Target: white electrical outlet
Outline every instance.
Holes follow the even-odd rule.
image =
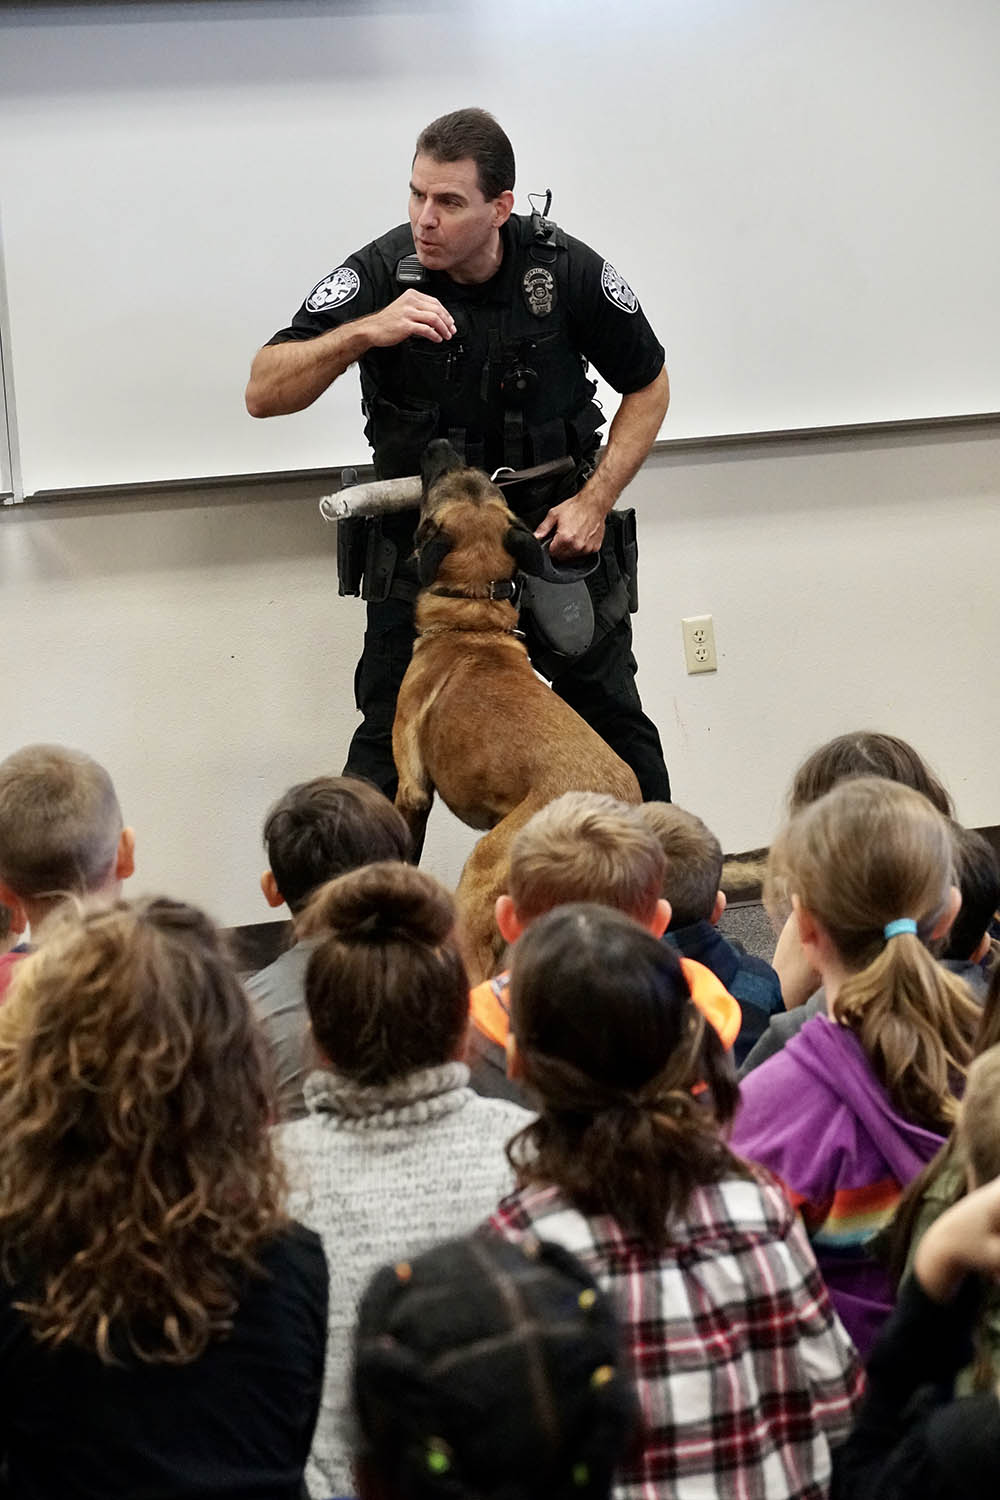
[[[718,666],[714,633],[713,620],[710,614],[681,619],[687,673],[692,674],[716,671]]]

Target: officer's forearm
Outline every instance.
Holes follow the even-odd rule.
[[[612,509],[622,492],[635,476],[655,441],[669,404],[669,384],[665,366],[655,380],[643,389],[623,397],[610,427],[606,448],[596,471],[586,486],[588,496],[600,501],[607,513]]]
[[[370,348],[372,343],[362,319],[329,331],[313,339],[263,346],[254,359],[245,397],[247,409],[251,416],[262,417],[289,414],[306,408]]]

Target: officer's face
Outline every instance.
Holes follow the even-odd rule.
[[[509,216],[514,196],[508,192],[493,200],[485,199],[479,187],[477,165],[470,158],[443,164],[428,156],[417,155],[411,171],[409,213],[417,257],[427,269],[447,272],[454,280],[473,282],[484,280],[496,270],[497,230]]]

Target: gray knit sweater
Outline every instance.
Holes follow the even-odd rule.
[[[514,1185],[503,1147],[533,1116],[510,1101],[478,1097],[468,1086],[467,1066],[456,1062],[410,1074],[383,1087],[361,1088],[328,1071],[311,1073],[304,1090],[309,1116],[278,1128],[277,1137],[291,1180],[290,1213],[322,1236],[330,1274],[329,1329],[323,1397],[306,1476],[313,1499],[355,1493],[342,1429],[351,1355],[351,1336],[359,1297],[372,1272],[383,1262],[409,1257],[450,1236],[473,1230]]]

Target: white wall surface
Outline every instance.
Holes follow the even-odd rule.
[[[642,609],[635,623],[640,682],[647,707],[660,726],[678,801],[704,816],[731,852],[770,840],[793,768],[808,750],[833,734],[857,727],[884,728],[910,739],[944,777],[969,825],[1000,823],[1000,697],[995,688],[1000,625],[1000,423],[976,433],[844,438],[656,455],[627,494],[640,511]],[[53,740],[85,748],[109,766],[139,840],[136,890],[161,890],[201,902],[225,925],[269,919],[258,889],[261,820],[269,803],[294,781],[340,768],[354,721],[351,676],[363,629],[363,606],[336,596],[333,528],[320,524],[313,494],[301,484],[167,499],[29,505],[0,513],[0,595],[4,599],[0,756],[30,741]],[[706,611],[714,616],[720,669],[715,675],[685,676],[679,620]],[[425,864],[452,882],[474,837],[438,808],[432,818]]]

